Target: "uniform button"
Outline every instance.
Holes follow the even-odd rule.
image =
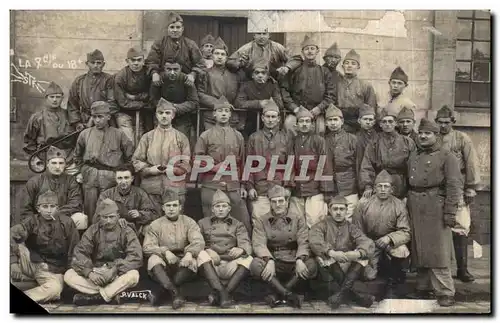
[[[413,179],[415,177],[412,176],[409,178]]]
[[[292,241],[292,238],[287,239],[290,241]]]

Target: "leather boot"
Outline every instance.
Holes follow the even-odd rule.
[[[345,302],[345,297],[351,294],[353,295],[358,293],[352,293],[352,288],[355,282],[358,278],[364,269],[364,267],[356,262],[352,262],[342,284],[339,292],[333,295],[328,298],[328,302],[332,309],[337,309],[341,304]]]
[[[105,300],[102,297],[99,293],[97,294],[91,295],[80,293],[78,293],[74,295],[73,300],[73,304],[79,306],[91,305],[106,304]]]
[[[205,262],[201,267],[206,278],[211,288],[218,294],[220,307],[227,308],[231,306],[231,301],[227,291],[222,284],[213,266],[212,262]]]
[[[369,307],[373,304],[374,298],[372,295],[370,295],[358,292],[351,288],[346,294],[346,296],[350,296],[354,302],[363,307]],[[343,283],[345,279],[345,275],[343,271],[338,263],[335,263],[329,266],[329,271],[332,276],[337,283],[342,287]],[[361,273],[363,272],[364,268],[360,264],[361,268]],[[330,302],[330,297],[329,300]]]
[[[152,275],[155,280],[166,290],[171,294],[173,299],[172,306],[173,309],[177,309],[183,306],[185,302],[176,286],[172,282],[167,274],[165,268],[161,265],[155,265],[151,270]]]
[[[437,299],[439,305],[443,307],[447,307],[452,306],[455,304],[455,300],[453,296],[438,296]]]
[[[303,298],[291,292],[280,283],[276,276],[274,276],[268,283],[281,295],[282,295],[287,302],[293,307],[297,308],[301,308],[302,302],[303,302]]]
[[[391,260],[390,271],[388,281],[385,290],[385,294],[384,299],[394,299],[398,298],[397,289],[399,285],[404,283],[406,279],[406,275],[403,269],[403,264],[405,260],[404,258],[400,258],[393,257]]]
[[[238,265],[237,269],[231,277],[226,287],[226,289],[229,294],[233,292],[237,288],[239,284],[243,279],[247,277],[250,272],[248,269],[243,266],[239,265]]]
[[[453,241],[455,252],[456,261],[457,267],[457,278],[464,282],[471,282],[475,280],[473,276],[468,272],[468,251],[467,246],[468,238],[464,235],[460,235],[456,233],[453,233]]]

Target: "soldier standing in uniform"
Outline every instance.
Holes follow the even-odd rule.
[[[389,83],[390,87],[390,99],[387,106],[384,108],[391,114],[398,115],[402,108],[407,108],[414,112],[416,109],[416,105],[408,98],[403,94],[404,89],[408,86],[408,77],[404,71],[398,66],[392,73],[390,77]]]
[[[259,218],[255,218],[252,244],[255,256],[250,266],[252,275],[265,281],[279,294],[279,298],[273,294],[266,296],[266,301],[271,307],[275,307],[281,301],[286,301],[293,307],[301,308],[302,302],[302,297],[292,292],[292,288],[298,283],[315,277],[317,269],[314,259],[310,257],[310,253],[308,237],[308,230],[303,215],[288,208],[289,192],[281,186],[275,185],[268,193],[271,203],[271,212]],[[282,284],[283,279],[289,279],[287,283]]]
[[[100,50],[97,49],[92,52],[87,54],[87,60],[86,64],[88,67],[89,73],[78,76],[72,84],[69,93],[67,110],[70,124],[73,125],[76,130],[80,130],[92,126],[91,107],[94,102],[100,101],[104,101],[109,104],[110,114],[113,115],[119,110],[114,98],[114,91],[113,87],[114,79],[113,75],[103,72],[105,64],[104,56]]]
[[[204,251],[205,243],[199,227],[193,219],[181,213],[182,207],[179,197],[175,192],[167,191],[164,195],[162,201],[162,210],[165,215],[152,222],[149,229],[146,233],[143,245],[144,254],[148,258],[147,269],[149,274],[163,289],[171,294],[173,299],[172,308],[176,309],[180,308],[184,305],[185,301],[184,297],[180,294],[179,289],[181,285],[195,277],[198,269],[197,260],[199,253]]]
[[[453,125],[456,121],[453,115],[453,111],[444,105],[438,112],[435,120],[440,128],[440,135],[443,145],[442,147],[449,150],[457,157],[461,173],[461,177],[463,185],[464,195],[460,198],[456,218],[457,222],[457,226],[452,229],[453,241],[457,266],[457,278],[464,282],[470,282],[474,281],[474,277],[468,272],[467,265],[467,260],[468,256],[467,249],[467,239],[470,229],[471,220],[470,213],[470,205],[477,194],[476,191],[477,187],[480,182],[480,174],[478,157],[472,141],[468,135],[463,132],[453,129]]]
[[[190,158],[191,152],[188,138],[180,131],[172,127],[172,121],[176,116],[176,110],[173,104],[161,98],[156,108],[156,116],[158,123],[157,127],[153,130],[143,135],[132,157],[132,162],[136,171],[142,176],[141,184],[141,188],[144,189],[159,207],[162,203],[162,197],[165,193],[167,189],[178,193],[182,208],[184,206],[186,190],[186,182],[185,178],[178,179],[173,176],[184,176],[191,171],[190,162]],[[173,158],[180,158],[178,161]]]
[[[418,149],[413,151],[409,157],[408,166],[409,181],[408,206],[412,231],[412,263],[417,267],[417,284],[415,294],[409,297],[414,298],[430,298],[433,290],[440,306],[452,306],[455,302],[454,298],[455,290],[450,268],[450,262],[452,254],[451,240],[452,236],[451,228],[455,227],[456,223],[455,217],[462,192],[461,174],[458,160],[451,151],[442,148],[442,143],[438,140],[439,128],[435,123],[424,118],[419,124],[419,138]]]
[[[47,191],[37,197],[37,215],[26,218],[19,224],[13,226],[10,230],[10,270],[13,280],[35,280],[39,286],[25,291],[25,294],[36,302],[45,302],[58,300],[63,289],[63,275],[70,263],[73,255],[73,249],[79,240],[79,235],[74,223],[71,218],[61,215],[57,212],[59,204],[57,195],[51,191]]]
[[[201,48],[200,48],[202,56],[201,62],[203,63],[204,67],[204,68],[208,69],[212,67],[214,65],[213,54],[214,49],[215,39],[211,34],[207,34],[200,42]]]
[[[198,255],[198,266],[203,268],[205,275],[211,286],[216,292],[209,295],[209,300],[211,305],[219,305],[222,307],[227,307],[231,304],[230,295],[238,286],[241,281],[247,276],[252,259],[252,248],[248,233],[244,225],[239,221],[229,215],[231,208],[230,201],[226,194],[219,190],[213,196],[212,209],[212,216],[203,218],[198,223],[205,241],[205,250]],[[229,281],[225,287],[222,285],[221,280]]]
[[[374,128],[376,118],[374,109],[370,106],[364,103],[359,110],[359,115],[358,122],[360,126],[360,131],[356,134],[357,138],[356,151],[356,173],[358,177],[359,175],[362,161],[365,153],[366,147],[371,140],[376,140],[378,133]],[[359,195],[362,195],[365,189],[358,186],[358,191]]]
[[[273,180],[268,180],[268,175],[270,170],[273,157],[277,159],[276,165],[285,165],[288,158],[287,153],[288,144],[292,139],[290,133],[280,129],[280,110],[273,99],[263,101],[263,110],[261,118],[264,125],[263,129],[259,130],[251,135],[248,141],[247,148],[247,156],[261,156],[265,158],[266,162],[265,167],[262,171],[250,173],[247,183],[248,196],[252,202],[252,219],[258,218],[270,212],[271,206],[268,194],[269,190],[275,185],[284,186],[284,169],[280,170],[276,169]]]
[[[98,206],[96,212],[100,218],[99,222],[91,225],[83,235],[80,241],[75,248],[71,268],[64,274],[64,281],[71,287],[81,293],[75,295],[73,301],[75,305],[88,305],[112,302],[119,293],[129,288],[136,286],[139,280],[139,269],[142,265],[143,259],[142,249],[136,234],[133,229],[127,226],[123,228],[118,224],[119,212],[117,204],[109,199],[105,199]]]
[[[110,104],[102,101],[92,102],[91,111],[94,126],[86,129],[81,132],[78,138],[74,153],[75,162],[80,168],[81,173],[84,199],[84,213],[91,217],[94,215],[99,194],[103,191],[115,185],[115,168],[124,163],[129,161],[133,153],[133,146],[131,141],[121,130],[109,126],[109,121],[111,118]]]
[[[362,276],[364,268],[367,266],[369,258],[373,256],[374,245],[373,241],[364,235],[360,228],[346,220],[347,207],[348,203],[344,197],[337,195],[329,201],[329,215],[324,219],[313,226],[309,233],[310,248],[315,256],[319,266],[319,270],[322,280],[327,283],[330,294],[333,289],[329,282],[334,281],[340,285],[340,291],[328,297],[328,303],[334,310],[351,298],[359,305],[365,307],[369,307],[373,304],[374,296],[357,292],[353,289],[354,283],[358,278]]]
[[[337,84],[340,80],[342,76],[340,72],[336,70],[339,63],[341,60],[341,53],[336,42],[332,45],[332,46],[327,49],[323,57],[324,62],[323,66],[329,69],[329,70],[332,74],[332,78],[334,83]]]
[[[338,106],[343,112],[345,123],[344,127],[347,132],[355,133],[360,129],[357,121],[359,117],[359,109],[365,104],[369,105],[375,110],[377,106],[377,98],[373,86],[367,82],[359,79],[357,75],[360,68],[360,56],[353,48],[345,55],[342,65],[344,73],[337,85],[337,96]]]
[[[407,107],[403,107],[398,114],[397,118],[398,126],[399,133],[412,139],[415,143],[417,142],[418,134],[414,129],[416,120],[415,119],[415,115],[413,110]]]
[[[333,105],[331,105],[325,110],[325,115],[327,130],[325,140],[328,157],[332,162],[334,175],[334,180],[339,194],[345,197],[349,203],[346,218],[350,222],[355,207],[358,202],[356,175],[356,147],[357,139],[355,135],[346,132],[343,128],[344,121],[342,111]]]

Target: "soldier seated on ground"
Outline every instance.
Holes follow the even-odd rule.
[[[315,277],[317,268],[313,258],[309,258],[310,254],[308,239],[308,229],[303,214],[299,214],[293,210],[289,210],[289,192],[281,186],[274,186],[268,193],[271,203],[271,212],[259,218],[255,218],[253,231],[252,244],[255,256],[250,267],[252,275],[261,279],[268,283],[279,295],[271,294],[266,297],[266,302],[271,308],[283,302],[288,302],[292,307],[300,308],[302,304],[302,297],[292,292],[292,288],[298,283]],[[287,284],[282,284],[283,279],[288,279]]]
[[[198,222],[200,228],[205,240],[205,250],[198,255],[198,266],[203,268],[205,275],[211,286],[216,292],[209,295],[209,300],[211,305],[219,305],[222,307],[227,307],[232,304],[229,296],[238,286],[241,281],[247,276],[252,259],[252,249],[251,244],[247,230],[242,223],[229,215],[231,209],[229,197],[222,190],[217,190],[212,201],[212,216],[204,218]],[[221,284],[221,280],[229,280],[225,287]]]
[[[375,242],[375,246],[374,254],[369,263],[365,268],[365,278],[372,281],[376,278],[379,268],[384,263],[388,264],[384,268],[388,269],[388,284],[386,294],[386,298],[392,298],[395,291],[395,287],[405,281],[405,274],[403,270],[403,263],[410,253],[406,245],[410,240],[410,226],[406,204],[392,195],[392,180],[391,175],[384,170],[378,174],[375,180],[375,195],[368,199],[363,199],[355,210],[353,217],[353,223],[357,225],[367,236]]]
[[[78,242],[79,238],[78,232],[72,219],[57,212],[59,205],[57,195],[51,191],[47,191],[38,197],[36,209],[38,214],[24,219],[21,223],[10,228],[11,234],[10,240],[11,252],[10,270],[13,281],[34,280],[39,286],[25,291],[26,295],[38,303],[58,300],[63,289],[63,274],[67,269],[73,254],[73,249]]]
[[[119,218],[119,210],[117,204],[109,199],[104,199],[97,207],[96,213],[100,216],[99,222],[92,224],[83,235],[79,243],[75,248],[71,268],[64,274],[64,280],[67,285],[80,292],[74,296],[73,301],[75,305],[89,305],[105,303],[109,303],[114,300],[120,302],[119,298],[115,297],[124,291],[137,285],[139,278],[138,270],[142,265],[142,249],[136,234],[133,229],[127,226],[123,228],[118,224]]]
[[[374,298],[372,295],[368,295],[357,292],[353,289],[354,283],[362,274],[365,266],[368,264],[368,259],[373,255],[374,245],[373,241],[366,237],[358,227],[346,220],[348,202],[343,196],[337,196],[329,201],[329,215],[323,220],[312,227],[309,233],[310,248],[316,257],[319,267],[321,278],[328,285],[329,293],[334,289],[331,284],[336,281],[340,287],[337,293],[331,295],[328,299],[328,303],[332,309],[336,309],[350,298],[362,307],[369,307],[373,304]]]
[[[180,213],[182,208],[179,195],[175,192],[167,191],[162,200],[163,204],[162,209],[165,215],[158,219],[152,222],[149,229],[146,233],[143,244],[144,255],[148,258],[147,269],[149,274],[162,288],[170,293],[173,299],[172,308],[175,309],[181,308],[185,303],[185,299],[180,293],[179,289],[182,284],[196,277],[196,273],[198,269],[197,260],[199,253],[203,251],[205,244],[199,227],[193,219]],[[158,298],[160,301],[163,297],[160,294]]]

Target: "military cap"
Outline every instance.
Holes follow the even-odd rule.
[[[229,197],[222,191],[219,189],[218,189],[213,196],[212,201],[212,206],[213,206],[219,203],[226,203],[231,204]]]
[[[183,20],[181,16],[175,12],[169,12],[169,13],[167,17],[167,26],[176,22],[183,22]]]
[[[66,152],[54,146],[50,146],[46,154],[46,160],[48,161],[54,158],[62,158],[66,159],[67,157]]]
[[[130,59],[135,57],[144,56],[145,56],[144,51],[140,50],[136,48],[130,48],[127,53],[127,58]]]
[[[341,53],[336,42],[334,44],[327,49],[323,57],[323,58],[329,56],[341,56]]]
[[[330,206],[334,204],[342,204],[347,206],[348,205],[348,201],[346,200],[344,196],[340,195],[336,195],[335,197],[331,198],[328,202],[328,206]]]
[[[375,180],[375,184],[382,183],[391,183],[392,185],[392,178],[390,174],[384,169],[376,176]]]
[[[167,190],[163,193],[162,198],[162,204],[164,204],[170,202],[179,201],[180,199],[179,194],[176,192],[171,190]]]
[[[379,119],[381,120],[385,117],[390,116],[394,117],[395,120],[397,117],[396,113],[392,109],[388,111],[387,109],[383,108],[380,113]]]
[[[270,189],[269,190],[267,193],[269,199],[280,197],[289,197],[290,192],[283,187],[279,185],[275,185]]]
[[[215,39],[210,33],[209,33],[201,39],[200,44],[202,47],[205,44],[210,44],[214,45],[216,40]]]
[[[176,109],[174,105],[169,101],[168,101],[162,97],[157,104],[156,109],[156,111],[162,111],[171,110],[175,111]]]
[[[301,44],[301,49],[302,49],[307,46],[315,46],[319,48],[318,41],[314,38],[316,37],[305,35],[304,39]]]
[[[118,206],[115,201],[112,200],[108,198],[107,198],[98,203],[96,211],[96,214],[100,216],[106,215],[115,214],[119,215],[119,210]]]
[[[334,105],[332,104],[331,103],[327,109],[326,108],[325,114],[325,118],[334,117],[339,117],[343,118],[343,114],[341,110]]]
[[[367,104],[364,104],[360,107],[359,112],[359,118],[360,118],[367,115],[371,115],[375,116],[375,113],[374,108]]]
[[[313,116],[311,112],[305,108],[304,107],[300,107],[299,110],[296,115],[296,118],[299,119],[303,117],[308,117],[312,119],[313,119]]]
[[[430,131],[435,133],[439,133],[439,126],[433,121],[426,118],[423,118],[420,122],[418,130],[421,131]]]
[[[353,60],[358,62],[359,65],[360,63],[360,55],[353,49],[351,49],[346,55],[344,58],[344,62],[346,60]]]
[[[253,71],[258,68],[267,70],[268,72],[269,68],[269,62],[266,60],[262,58],[258,59],[256,59],[252,61],[250,65],[250,69]]]
[[[398,114],[397,119],[397,120],[410,119],[415,121],[415,115],[412,109],[405,106],[405,107],[402,108]]]
[[[279,113],[279,108],[273,99],[273,98],[268,99],[270,100],[263,100],[263,111],[262,113],[264,114],[269,111],[274,111]]]
[[[102,52],[100,50],[96,49],[93,52],[87,53],[87,62],[91,62],[101,60],[99,61],[104,61],[104,57]]]
[[[440,118],[454,118],[454,115],[453,110],[452,110],[446,105],[443,106],[443,107],[438,110],[435,120],[439,119]]]
[[[402,68],[398,66],[392,73],[390,77],[390,80],[395,79],[403,81],[406,85],[408,82],[408,77],[406,73],[404,72]]]
[[[96,101],[91,104],[91,115],[100,114],[108,114],[111,112],[110,105],[110,104],[104,101]]]
[[[228,48],[226,44],[223,40],[222,38],[218,37],[215,41],[214,45],[214,49],[221,49],[226,51],[226,53],[228,52]]]
[[[221,96],[216,102],[214,105],[214,110],[216,110],[220,108],[229,108],[234,109],[233,105],[231,105],[225,96]]]
[[[46,90],[45,91],[45,96],[56,94],[64,94],[63,90],[62,89],[59,85],[54,82],[50,82],[50,83]]]
[[[46,204],[53,204],[57,205],[59,204],[58,197],[56,193],[50,190],[49,190],[38,196],[37,201],[37,205]]]

